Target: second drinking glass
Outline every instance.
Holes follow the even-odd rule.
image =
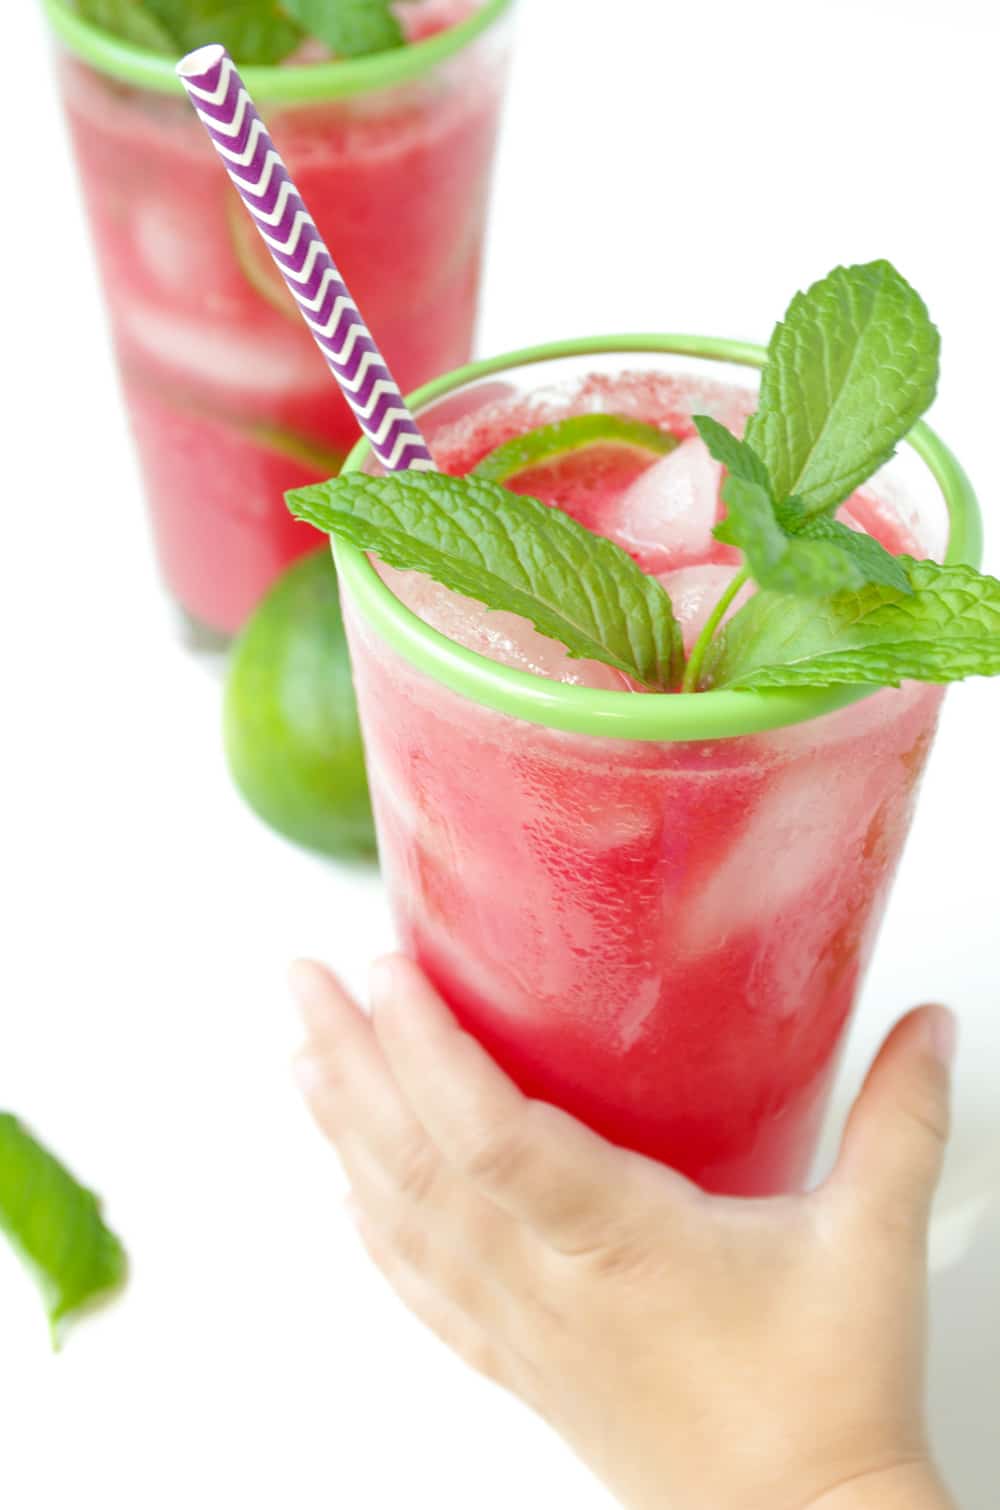
[[[49,21],[59,41],[59,77],[105,289],[127,406],[138,448],[164,578],[199,638],[226,637],[238,629],[273,579],[315,541],[288,517],[283,490],[331,475],[356,439],[357,429],[308,331],[182,93],[171,59],[136,49],[80,19],[67,0],[45,0]],[[467,359],[473,335],[491,170],[505,77],[512,0],[453,0],[405,6],[413,39],[404,48],[356,60],[246,69],[247,83],[267,109],[276,143],[298,181],[321,233],[327,236],[400,385],[406,390]]]

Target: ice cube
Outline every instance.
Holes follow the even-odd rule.
[[[859,533],[868,533],[865,527],[851,510],[849,506],[845,504],[837,511],[835,516],[838,521],[846,526],[853,531]]]
[[[841,759],[799,758],[774,773],[754,802],[744,826],[734,836],[729,852],[707,881],[690,910],[684,926],[685,945],[695,954],[717,946],[728,937],[754,927],[767,928],[792,907],[823,908],[862,839],[872,811],[872,787],[885,779],[884,771],[867,776],[856,764]]]
[[[667,591],[673,603],[675,617],[681,627],[686,651],[690,652],[712,611],[739,570],[737,566],[729,564],[702,564],[685,567],[659,574],[658,579]],[[753,585],[748,582],[737,596],[727,612],[723,622],[744,604],[753,591]]]
[[[620,672],[599,662],[571,658],[563,645],[538,633],[530,623],[516,614],[489,609],[477,602],[447,588],[420,572],[402,572],[381,563],[376,567],[389,588],[414,613],[433,628],[456,643],[494,661],[517,670],[569,684],[605,690],[628,690],[630,684]]]
[[[632,554],[646,571],[660,573],[704,557],[713,547],[712,531],[718,517],[721,469],[698,436],[683,441],[675,450],[646,470],[622,495],[602,530]]]
[[[221,237],[202,233],[187,206],[162,197],[139,200],[131,210],[132,255],[135,259],[135,272],[131,280],[134,287],[142,280],[158,296],[174,297],[189,304],[194,292],[207,286],[215,286],[232,280],[232,249]]]
[[[240,321],[212,322],[199,318],[185,318],[166,307],[158,308],[146,300],[119,300],[117,316],[120,337],[141,350],[146,359],[179,376],[230,390],[235,395],[279,394],[291,389],[317,389],[330,380],[311,342],[302,339],[300,332],[290,325],[286,333],[266,324],[261,330]]]

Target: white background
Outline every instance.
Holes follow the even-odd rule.
[[[156,581],[71,168],[35,8],[19,4],[8,24],[2,310],[5,427],[2,628],[3,769],[0,828],[4,874],[0,1103],[29,1118],[101,1191],[134,1259],[125,1302],[75,1333],[62,1357],[50,1356],[40,1308],[12,1258],[0,1251],[0,1502],[16,1510],[64,1506],[378,1507],[427,1499],[440,1510],[566,1504],[586,1510],[608,1501],[542,1426],[465,1372],[411,1321],[365,1265],[339,1208],[340,1176],[299,1106],[287,1068],[298,1034],[282,981],[287,958],[306,951],[332,959],[355,985],[391,935],[375,879],[324,865],[276,839],[245,812],[228,786],[218,743],[219,681],[180,650]],[[973,0],[765,0],[684,4],[658,0],[525,0],[499,176],[480,345],[483,352],[571,334],[660,327],[764,338],[793,289],[838,262],[890,256],[923,292],[944,334],[944,382],[934,418],[982,490],[994,571],[1000,566],[996,473],[1000,247],[996,231],[995,34]],[[845,1069],[841,1103],[889,1019],[916,999],[947,999],[965,1017],[957,1141],[938,1223],[933,1303],[932,1407],[936,1440],[965,1510],[995,1508],[1000,1451],[994,1435],[1000,1359],[1000,1139],[1000,988],[996,955],[999,689],[983,682],[953,691],[917,825]]]

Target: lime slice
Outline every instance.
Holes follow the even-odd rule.
[[[482,459],[473,470],[474,474],[504,485],[524,472],[547,466],[596,447],[640,453],[644,466],[671,451],[678,445],[677,438],[651,425],[625,417],[597,413],[575,416],[529,431],[502,444]]]
[[[244,434],[264,450],[286,457],[305,467],[314,469],[328,476],[338,475],[346,458],[346,452],[333,450],[314,442],[308,437],[293,431],[275,426],[228,421],[234,429]]]
[[[288,288],[237,193],[226,190],[226,213],[235,260],[247,281],[259,296],[299,329],[302,329],[302,317]]]
[[[326,445],[303,433],[267,422],[263,423],[236,414],[222,406],[193,397],[180,386],[151,378],[130,363],[124,370],[130,397],[139,391],[164,411],[175,411],[190,423],[216,426],[224,434],[249,443],[268,453],[288,459],[328,477],[338,474],[348,453]]]
[[[232,779],[248,804],[270,826],[297,843],[339,858],[373,855],[375,843],[362,744],[335,573],[328,549],[324,547],[298,561],[281,577],[260,604],[236,642],[227,682],[224,713],[225,746]]]

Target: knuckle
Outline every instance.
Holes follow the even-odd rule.
[[[645,1270],[648,1256],[645,1250],[632,1236],[608,1234],[595,1240],[577,1257],[591,1276],[603,1280],[618,1280],[632,1278]]]
[[[581,1225],[576,1240],[563,1250],[589,1278],[608,1279],[628,1278],[646,1270],[650,1255],[649,1245],[640,1234],[620,1222],[608,1220],[599,1225]]]
[[[936,1151],[942,1150],[947,1143],[950,1133],[950,1116],[947,1108],[938,1097],[929,1094],[922,1097],[911,1098],[909,1102],[903,1109],[908,1121],[919,1131],[924,1134]]]
[[[392,1255],[393,1263],[396,1268],[401,1266],[419,1270],[424,1266],[427,1253],[427,1243],[425,1234],[417,1225],[405,1219],[398,1219],[391,1226],[387,1234],[387,1243]]]
[[[460,1165],[463,1173],[474,1182],[497,1186],[514,1185],[522,1178],[530,1166],[532,1156],[531,1149],[518,1134],[510,1131],[500,1132],[491,1129],[478,1137],[471,1138],[462,1151]]]
[[[865,1231],[869,1244],[868,1253],[871,1263],[880,1265],[880,1271],[891,1271],[898,1280],[900,1255],[921,1252],[925,1225],[917,1201],[901,1192],[896,1200],[881,1202],[868,1210]]]
[[[429,1200],[436,1181],[437,1164],[428,1147],[422,1143],[414,1143],[400,1149],[394,1171],[395,1181],[400,1193],[419,1205]]]

